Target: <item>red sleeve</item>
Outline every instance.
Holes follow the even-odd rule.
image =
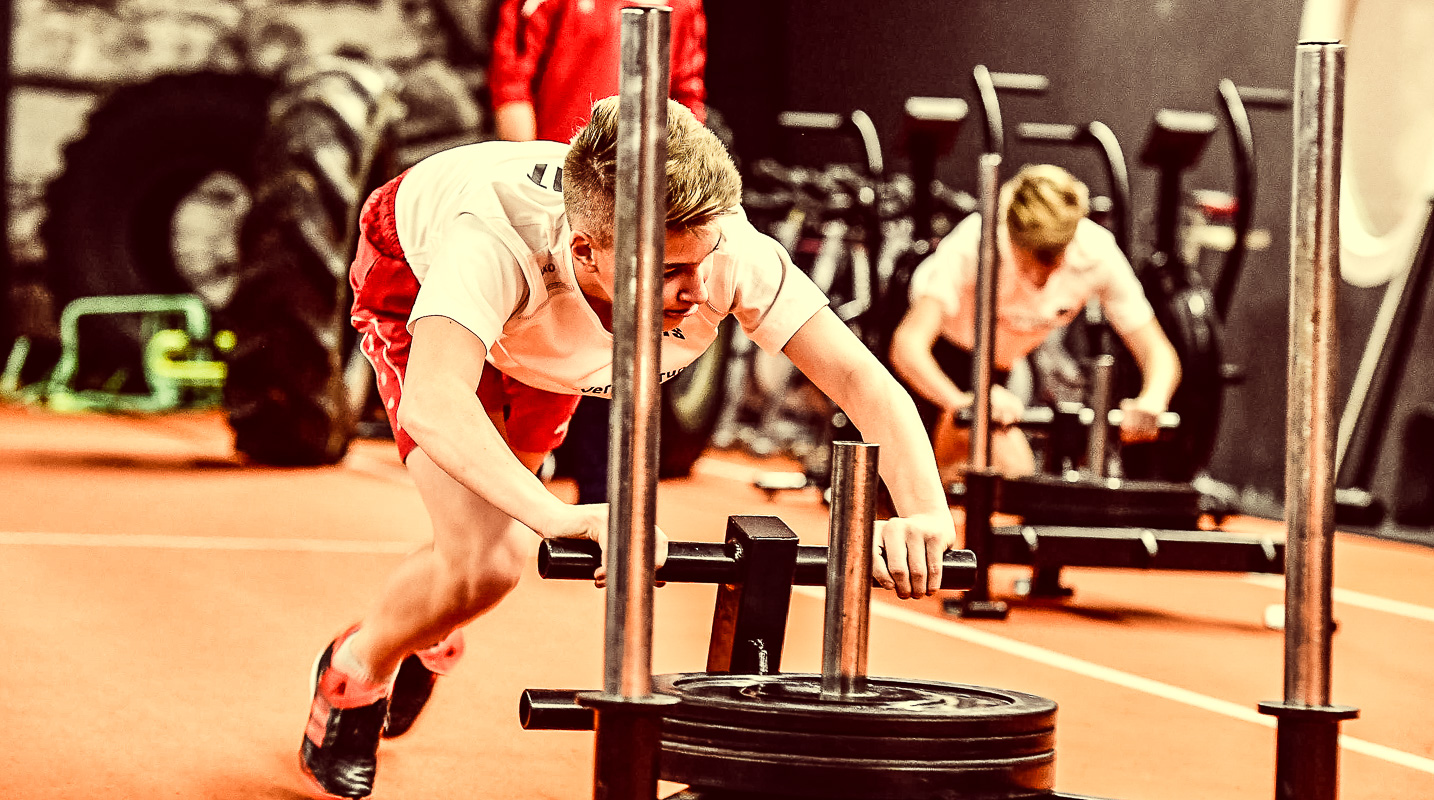
[[[513,102],[533,102],[532,82],[543,52],[553,11],[561,3],[554,0],[504,0],[500,8],[498,21],[493,40],[489,79],[490,92],[494,108]]]
[[[687,8],[680,21],[675,37],[671,69],[671,97],[691,109],[699,120],[705,121],[706,116],[705,103],[706,22],[701,1],[685,4]]]

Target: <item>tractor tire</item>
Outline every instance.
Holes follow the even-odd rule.
[[[64,171],[48,185],[44,202],[48,212],[39,232],[47,253],[48,283],[60,307],[77,298],[104,295],[197,293],[209,303],[224,292],[225,264],[204,271],[188,268],[174,246],[176,219],[187,201],[213,176],[228,176],[228,183],[243,194],[253,182],[253,157],[264,128],[273,81],[253,76],[204,72],[161,76],[149,82],[116,89],[92,113],[85,134],[64,149]],[[140,323],[134,316],[89,319],[82,340],[80,385],[98,385],[122,369],[131,373],[130,387],[139,380],[141,360]]]
[[[225,403],[237,450],[251,462],[279,466],[331,465],[343,457],[352,438],[357,409],[351,409],[344,381],[344,361],[351,356],[349,266],[355,249],[357,217],[364,198],[394,172],[394,125],[400,114],[397,78],[386,69],[353,59],[326,58],[292,70],[276,93],[269,110],[269,123],[255,157],[255,203],[240,232],[240,264],[236,289],[220,318],[236,334],[225,389]]]

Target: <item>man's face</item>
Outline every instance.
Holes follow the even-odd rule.
[[[1065,250],[1064,246],[1055,248],[1035,249],[1028,250],[1036,263],[1049,270],[1053,270],[1061,263]]]
[[[720,230],[714,222],[703,226],[676,232],[669,230],[666,234],[663,287],[663,330],[671,330],[693,315],[708,300],[707,282],[711,272],[711,256],[721,242]],[[615,283],[615,247],[597,247],[590,238],[580,232],[574,235],[572,246],[575,270],[582,290],[595,300],[611,305]]]
[[[1026,248],[1012,242],[1012,249],[1016,268],[1026,274],[1027,278],[1038,285],[1043,285],[1052,273],[1064,263],[1065,247],[1045,249]]]

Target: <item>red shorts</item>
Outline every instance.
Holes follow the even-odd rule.
[[[378,390],[404,461],[417,445],[397,422],[411,340],[407,325],[420,286],[408,264],[399,243],[394,220],[395,196],[403,174],[373,192],[366,202],[360,216],[358,250],[349,275],[355,296],[351,319],[359,333],[363,351],[376,371]],[[486,364],[476,393],[489,413],[504,413],[507,441],[514,450],[546,453],[561,444],[580,396],[556,394],[520,383]]]

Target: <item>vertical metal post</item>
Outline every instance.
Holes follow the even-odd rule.
[[[1178,246],[1180,215],[1182,208],[1182,184],[1183,172],[1181,168],[1166,162],[1158,171],[1157,188],[1154,253],[1153,258],[1163,257],[1163,264],[1170,265],[1176,262],[1179,257]]]
[[[972,378],[974,419],[971,430],[970,463],[971,470],[984,470],[990,468],[991,432],[990,402],[993,374],[995,327],[999,262],[997,239],[997,222],[1001,156],[997,153],[985,153],[979,156],[979,200],[982,225],[976,285]]]
[[[826,586],[821,692],[824,699],[845,699],[864,693],[866,679],[876,500],[878,481],[878,445],[844,441],[833,443],[831,478],[832,496]]]
[[[1337,333],[1335,314],[1339,250],[1338,217],[1344,50],[1341,45],[1301,45],[1298,52],[1295,122],[1296,127],[1289,328],[1286,495],[1288,535],[1285,693],[1288,700],[1311,706],[1326,705],[1329,700],[1331,587],[1334,465],[1334,382],[1336,377]]]
[[[1107,354],[1098,357],[1094,362],[1091,396],[1091,407],[1093,414],[1087,438],[1087,470],[1092,477],[1103,478],[1107,473],[1107,456],[1110,434],[1110,413],[1113,403],[1115,360],[1114,356]]]
[[[607,616],[604,691],[625,696],[644,696],[650,692],[652,590],[656,498],[659,368],[663,261],[665,252],[667,115],[666,108],[669,38],[667,9],[648,7],[622,10],[622,67],[618,133],[615,226],[616,272],[613,303],[613,402],[610,416],[609,495],[614,500],[609,519]]]
[[[992,531],[990,518],[996,507],[999,479],[991,464],[991,425],[990,402],[994,369],[995,324],[999,263],[997,237],[1001,155],[995,151],[980,154],[978,172],[982,229],[977,272],[972,363],[973,421],[971,432],[969,466],[964,478],[966,490],[964,502],[964,545],[977,559],[977,576],[972,588],[957,600],[943,602],[944,608],[969,618],[1004,619],[1008,612],[1007,603],[990,598],[989,577]]]
[[[607,590],[603,693],[582,699],[596,710],[594,800],[651,800],[656,794],[662,699],[651,695],[651,659],[657,463],[659,363],[661,331],[661,298],[666,226],[667,101],[670,43],[670,10],[664,7],[640,7],[621,10],[621,62],[615,210],[615,283],[613,291],[613,400],[610,414],[609,495],[612,499],[606,555]]]
[[[1336,292],[1339,280],[1338,226],[1344,83],[1344,47],[1337,43],[1303,43],[1298,47],[1294,123],[1294,164],[1290,299],[1286,482],[1286,600],[1284,702],[1261,704],[1261,711],[1278,716],[1276,796],[1280,800],[1332,800],[1338,796],[1338,723],[1358,714],[1354,708],[1330,706],[1332,560],[1335,468]]]

